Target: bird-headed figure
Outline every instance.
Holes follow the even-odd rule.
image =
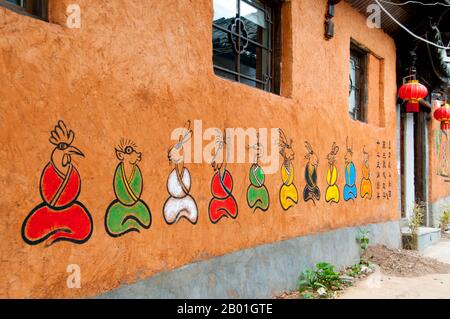
[[[119,161],[115,171],[113,182],[114,191],[116,198],[108,207],[105,216],[105,225],[107,233],[113,237],[118,237],[130,232],[140,232],[141,230],[150,228],[152,220],[150,210],[146,203],[140,199],[143,189],[143,179],[141,171],[138,165],[142,157],[142,153],[137,150],[137,146],[131,141],[122,140],[118,148],[115,148],[116,156]]]
[[[22,238],[29,244],[33,245],[45,241],[47,246],[59,241],[68,241],[76,243],[84,243],[90,238],[93,228],[91,215],[85,207],[80,202],[76,201],[81,191],[81,179],[79,174],[72,162],[74,156],[84,157],[84,155],[79,149],[72,145],[75,135],[73,131],[68,129],[63,121],[59,121],[55,127],[51,132],[49,141],[54,146],[49,163],[45,167],[42,173],[40,181],[40,192],[43,202],[34,209],[26,218],[22,227]]]

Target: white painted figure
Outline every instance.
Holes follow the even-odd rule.
[[[178,142],[169,150],[168,157],[170,162],[174,164],[174,168],[169,175],[167,182],[167,190],[170,196],[164,204],[163,213],[164,218],[167,224],[173,224],[177,222],[183,217],[193,224],[196,224],[198,219],[198,210],[196,202],[189,193],[191,188],[191,178],[189,170],[184,165],[184,150],[183,145],[192,137],[192,131],[190,128],[190,121],[188,121],[185,127],[185,133],[180,138]]]

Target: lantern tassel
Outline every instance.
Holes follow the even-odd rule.
[[[419,103],[417,102],[413,102],[409,101],[408,103],[407,101],[406,108],[406,112],[412,112],[416,113],[419,112]]]

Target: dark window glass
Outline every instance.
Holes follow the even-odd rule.
[[[48,19],[48,0],[0,0],[0,4],[4,3],[4,5],[12,8],[13,9],[17,9],[18,12],[22,12],[46,20]]]
[[[366,122],[366,106],[367,100],[366,96],[367,88],[367,78],[366,73],[367,57],[367,53],[352,43],[350,50],[350,59],[349,82],[349,96],[348,109],[350,117],[355,120]]]
[[[275,22],[273,18],[275,10],[270,1],[252,0],[214,0],[213,37],[213,61],[215,73],[220,76],[268,91],[273,92],[274,63],[273,40],[274,27]]]

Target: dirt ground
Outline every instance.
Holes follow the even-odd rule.
[[[450,264],[444,263],[432,258],[425,257],[416,251],[404,250],[395,250],[387,248],[383,246],[373,246],[368,249],[365,256],[370,262],[379,266],[383,274],[401,277],[416,277],[431,274],[445,274],[450,273]]]
[[[392,250],[385,247],[371,247],[367,253],[368,258],[372,255],[371,262],[377,265],[375,272],[362,281],[359,281],[341,293],[338,298],[347,299],[409,299],[413,298],[424,299],[434,298],[443,299],[450,299],[450,240],[444,237],[441,241],[427,248],[420,254],[416,252],[404,250]]]
[[[384,246],[374,246],[369,248],[364,255],[369,262],[374,265],[375,269],[373,273],[367,276],[363,276],[356,279],[352,286],[338,292],[336,296],[337,299],[380,299],[435,298],[450,299],[450,240],[448,236],[444,236],[441,241],[427,248],[423,252],[395,249],[390,249]],[[297,291],[282,294],[276,298],[289,299],[295,299],[301,297]]]

